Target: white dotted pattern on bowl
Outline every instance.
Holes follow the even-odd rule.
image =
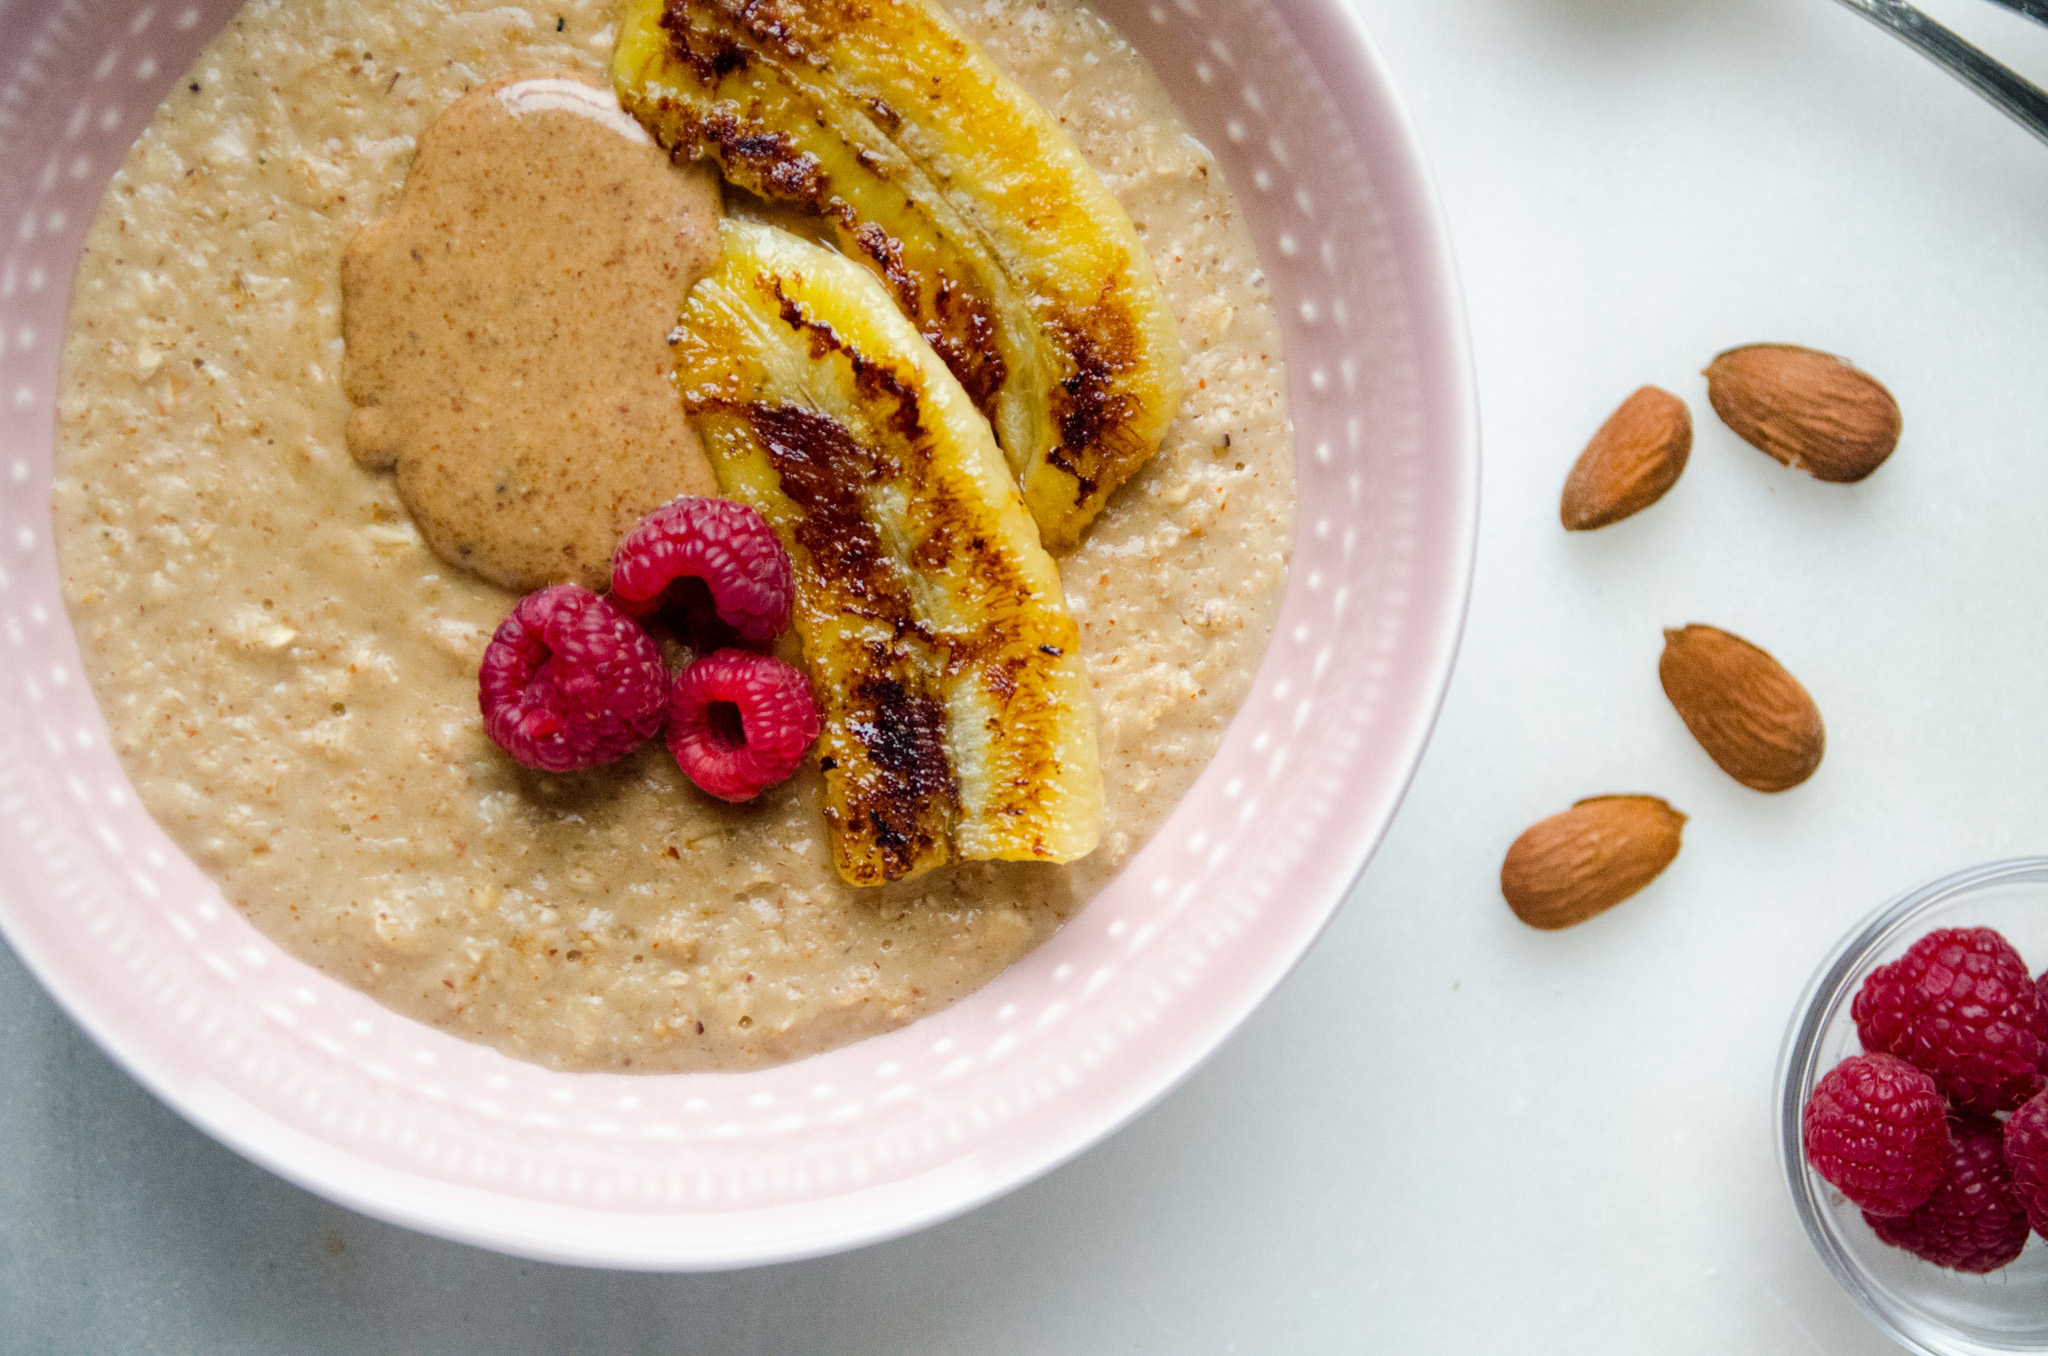
[[[1152,61],[1238,188],[1266,262],[1291,364],[1301,504],[1291,587],[1271,654],[1218,759],[1162,832],[1075,922],[976,996],[914,1027],[794,1065],[747,1075],[646,1078],[548,1073],[407,1021],[290,958],[251,928],[143,813],[106,737],[61,606],[48,527],[51,428],[66,285],[103,186],[163,93],[233,6],[143,6],[72,0],[37,15],[14,15],[24,35],[0,49],[0,181],[11,186],[0,244],[0,684],[0,925],[45,983],[114,1055],[206,1129],[301,1182],[386,1217],[535,1255],[653,1265],[711,1265],[820,1251],[923,1223],[1017,1184],[1118,1125],[1186,1073],[1300,957],[1393,812],[1446,679],[1467,580],[1474,470],[1459,321],[1429,202],[1390,104],[1369,124],[1344,119],[1316,67],[1385,100],[1337,12],[1293,14],[1294,32],[1251,0],[1103,6]]]

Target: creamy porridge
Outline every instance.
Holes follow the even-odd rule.
[[[1292,469],[1276,329],[1250,242],[1221,178],[1131,50],[1086,10],[1002,0],[956,13],[961,25],[1061,120],[1138,225],[1174,305],[1186,350],[1187,395],[1164,445],[1059,564],[1094,686],[1108,815],[1102,847],[1075,865],[955,864],[901,885],[859,890],[840,881],[826,850],[815,764],[748,806],[725,805],[692,789],[658,741],[614,766],[561,776],[522,770],[485,738],[475,699],[478,658],[516,597],[430,551],[392,482],[350,456],[342,388],[341,258],[358,229],[396,205],[422,131],[459,97],[509,73],[560,70],[602,78],[613,40],[608,3],[469,9],[432,0],[250,4],[182,79],[111,185],[78,276],[66,352],[54,507],[67,598],[92,679],[124,763],[153,814],[260,929],[298,956],[419,1020],[556,1068],[652,1071],[743,1068],[818,1051],[915,1020],[983,984],[1076,911],[1158,826],[1214,751],[1268,642],[1282,592],[1292,521]]]

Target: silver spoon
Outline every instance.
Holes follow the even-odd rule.
[[[2044,142],[2048,142],[2048,93],[2021,77],[1905,0],[1838,0],[1939,63]],[[2048,0],[1993,0],[2003,7],[2048,25]]]

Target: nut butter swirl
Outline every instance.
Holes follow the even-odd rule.
[[[712,476],[668,380],[667,332],[678,300],[717,258],[718,187],[711,173],[675,168],[603,87],[576,75],[507,76],[457,100],[424,132],[397,210],[361,229],[343,259],[347,444],[364,466],[396,470],[397,489],[425,538],[444,559],[518,592],[567,581],[603,589],[615,543],[647,512],[679,494],[713,492]]]

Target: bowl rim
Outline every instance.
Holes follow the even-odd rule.
[[[595,1211],[524,1201],[516,1217],[486,1208],[496,1195],[456,1183],[424,1181],[400,1169],[373,1166],[223,1089],[155,1067],[140,1036],[98,1019],[101,1000],[70,982],[62,964],[0,907],[0,933],[39,983],[103,1052],[174,1111],[223,1145],[314,1193],[378,1219],[453,1240],[544,1261],[650,1270],[709,1270],[800,1260],[895,1238],[965,1213],[1053,1171],[1130,1123],[1198,1070],[1293,970],[1328,927],[1387,833],[1441,714],[1471,601],[1479,517],[1479,412],[1470,337],[1450,232],[1419,133],[1359,15],[1343,0],[1267,0],[1268,11],[1288,30],[1329,89],[1336,115],[1361,144],[1376,149],[1374,195],[1399,254],[1412,324],[1412,348],[1427,376],[1430,461],[1456,514],[1437,531],[1433,548],[1442,604],[1415,632],[1406,655],[1419,694],[1408,721],[1383,739],[1388,809],[1374,822],[1361,822],[1331,862],[1332,889],[1309,910],[1297,945],[1248,982],[1177,1064],[1164,1064],[1111,1097],[1079,1127],[1067,1125],[999,1172],[956,1162],[923,1174],[914,1192],[898,1184],[842,1194],[843,1202],[887,1192],[892,1208],[843,1211],[836,1226],[772,1228],[711,1247],[651,1247],[639,1236],[608,1238],[588,1223]]]
[[[2048,855],[2005,859],[1960,869],[1900,893],[1850,930],[1830,952],[1802,990],[1781,1046],[1775,1091],[1776,1131],[1783,1180],[1804,1230],[1839,1285],[1884,1334],[1921,1356],[1958,1356],[1959,1352],[2036,1352],[2042,1347],[1987,1346],[1972,1339],[1969,1347],[1934,1347],[1900,1317],[1866,1281],[1863,1271],[1822,1219],[1817,1175],[1808,1170],[1803,1154],[1802,1119],[1806,1091],[1816,1079],[1821,1037],[1853,996],[1848,981],[1869,957],[1912,928],[1924,909],[1959,895],[2014,882],[2048,883]]]

